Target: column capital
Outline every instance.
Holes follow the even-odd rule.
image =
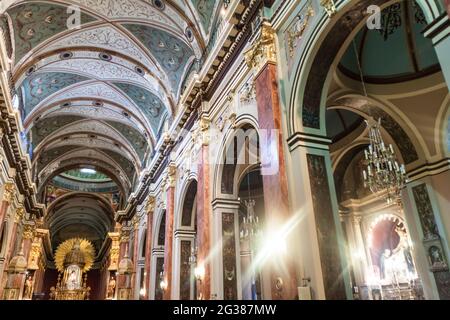
[[[147,200],[146,207],[146,215],[153,214],[153,213],[155,209],[156,202],[156,198],[153,196],[149,196]]]
[[[275,31],[269,22],[263,21],[261,25],[261,29],[260,34],[258,38],[254,44],[248,49],[244,53],[245,59],[247,64],[249,68],[254,68],[258,72],[267,63],[276,63],[276,50]]]
[[[25,209],[22,207],[20,207],[16,209],[15,218],[15,223],[20,223],[22,220],[25,214]]]
[[[123,243],[125,242],[129,242],[131,229],[130,227],[122,227],[120,234],[120,242]]]
[[[3,201],[5,201],[9,203],[12,201],[15,194],[15,185],[12,183],[9,182],[5,184],[4,187]]]
[[[23,226],[23,239],[28,240],[30,240],[34,238],[35,230],[35,226],[34,222],[25,222]]]
[[[134,231],[138,230],[140,221],[139,217],[138,217],[136,213],[132,219],[132,224]]]
[[[176,181],[176,174],[177,168],[175,164],[174,163],[170,163],[168,166],[167,171],[167,188],[174,187],[175,187]]]

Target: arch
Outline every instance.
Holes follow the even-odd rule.
[[[218,198],[222,196],[228,197],[237,198],[238,173],[239,165],[246,166],[245,152],[246,148],[238,148],[239,141],[234,140],[238,134],[244,134],[244,140],[240,139],[241,142],[248,138],[256,139],[256,145],[252,147],[252,151],[255,146],[257,155],[252,154],[252,159],[257,161],[255,162],[259,165],[259,146],[260,136],[258,122],[252,117],[247,115],[238,118],[236,121],[234,126],[228,129],[222,140],[222,143],[217,156],[216,161],[217,164],[214,176],[213,194],[214,198]],[[245,163],[235,163],[240,159],[244,159]],[[247,130],[253,130],[250,136],[245,131]],[[229,149],[233,146],[234,150]],[[230,159],[232,155],[234,159]],[[239,130],[245,130],[243,132]]]
[[[293,67],[292,91],[290,95],[288,111],[289,116],[288,127],[289,136],[297,132],[326,135],[325,128],[325,122],[326,96],[336,64],[342,57],[351,40],[364,25],[367,17],[366,10],[369,5],[378,5],[381,9],[400,1],[372,0],[356,0],[346,2],[338,7],[338,13],[337,18],[328,20],[324,12],[315,26],[303,39],[304,49]],[[429,24],[443,12],[442,6],[438,0],[416,0],[423,12]]]
[[[2,223],[2,227],[0,231],[0,256],[4,256],[6,253],[8,241],[8,234],[9,222],[10,221],[6,220]]]
[[[153,243],[153,247],[164,247],[165,243],[165,234],[166,214],[166,210],[164,209],[163,208],[158,216],[157,222],[155,225],[155,230],[153,238],[154,238],[152,242]]]
[[[189,179],[184,189],[181,199],[184,199],[181,203],[181,209],[178,224],[181,227],[195,227],[196,212],[195,214],[196,209],[197,187],[197,181],[194,179]]]
[[[375,119],[382,118],[381,124],[383,128],[395,142],[406,165],[410,164],[419,160],[425,159],[429,154],[427,149],[424,143],[405,120],[402,116],[395,112],[390,108],[386,107],[383,103],[371,98],[365,97],[358,94],[345,94],[336,98],[329,104],[327,109],[334,108],[339,108],[351,111],[367,119],[371,117]]]

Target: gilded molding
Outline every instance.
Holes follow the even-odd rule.
[[[25,214],[25,209],[22,207],[20,207],[16,209],[15,219],[15,223],[17,223],[17,224],[21,222]]]
[[[9,182],[5,184],[4,187],[3,201],[5,201],[9,203],[12,201],[15,194],[15,186],[13,183],[9,183]]]
[[[337,11],[335,4],[333,0],[320,0],[320,4],[325,10],[329,17],[331,17],[335,15]]]
[[[166,188],[175,187],[176,181],[176,174],[177,168],[175,164],[174,163],[170,163],[172,164],[169,164],[167,172],[167,183]]]
[[[151,214],[153,213],[155,209],[156,199],[154,196],[149,196],[147,200],[146,208],[146,212],[147,214]]]
[[[245,51],[244,54],[246,62],[249,68],[253,68],[258,71],[268,63],[276,63],[276,53],[275,32],[269,22],[265,21],[261,24],[261,32],[258,39],[256,40],[255,44]]]
[[[122,243],[129,242],[130,238],[130,229],[126,227],[123,227],[120,233],[120,242]]]
[[[36,229],[34,223],[25,223],[23,227],[23,239],[28,240],[30,240],[34,238],[35,230]]]

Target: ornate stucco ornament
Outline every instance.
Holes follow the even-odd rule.
[[[244,53],[245,59],[247,64],[249,68],[253,68],[258,71],[267,63],[276,63],[276,55],[275,36],[275,32],[269,22],[263,21],[261,25],[261,31],[259,37],[253,45],[248,49]]]
[[[195,139],[204,146],[209,145],[210,137],[210,131],[209,133],[210,125],[210,121],[206,116],[202,115],[199,120],[198,122],[197,129],[193,136],[194,140]]]
[[[329,17],[331,17],[335,15],[337,11],[335,4],[333,0],[320,0],[320,4],[325,10]]]
[[[147,201],[146,208],[146,212],[147,214],[151,214],[153,213],[155,209],[156,199],[154,196],[149,196]]]
[[[294,55],[295,48],[297,47],[297,39],[300,39],[303,35],[307,27],[308,27],[310,18],[314,16],[314,9],[310,3],[305,9],[304,8],[297,17],[295,23],[287,30],[288,42],[288,46],[289,56],[291,59]]]
[[[6,183],[4,187],[3,201],[9,202],[10,204],[14,196],[15,192],[15,187],[13,183]]]
[[[177,168],[175,164],[174,163],[170,163],[168,167],[167,174],[167,187],[175,187],[176,179],[176,174]]]
[[[25,215],[25,209],[22,207],[20,207],[16,209],[15,219],[15,223],[20,223]]]
[[[36,227],[34,223],[35,222],[25,222],[23,228],[23,239],[25,239],[29,240],[34,238],[34,234],[35,234]]]

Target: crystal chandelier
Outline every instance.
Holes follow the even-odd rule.
[[[401,189],[403,188],[405,181],[405,168],[403,164],[399,165],[396,159],[392,143],[387,147],[382,138],[380,130],[381,124],[381,118],[376,121],[371,119],[367,122],[369,129],[369,134],[370,144],[364,152],[367,168],[363,170],[364,185],[370,189],[374,193],[375,193],[385,190],[387,193],[387,199],[388,205],[395,202],[401,206]]]

